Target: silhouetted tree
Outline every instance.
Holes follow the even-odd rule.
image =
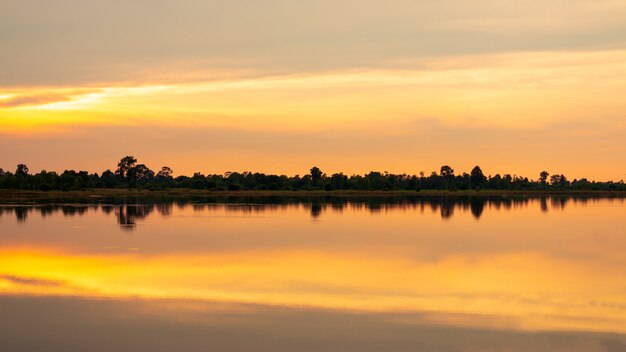
[[[480,167],[479,166],[475,166],[472,170],[470,174],[469,181],[470,179],[470,186],[475,189],[479,189],[486,181],[486,178],[483,173]]]
[[[440,183],[440,188],[443,189],[457,189],[454,179],[454,171],[450,166],[446,165],[445,165],[440,168],[440,174],[441,178]]]
[[[555,174],[550,177],[550,181],[551,185],[556,186],[560,185],[561,183],[561,175],[557,174]]]
[[[547,180],[550,174],[546,171],[542,171],[540,174],[539,181],[540,183],[545,184],[547,183]]]
[[[17,176],[24,176],[28,175],[29,171],[29,168],[24,164],[18,164],[16,169],[15,174]]]
[[[450,167],[451,166],[445,165],[441,167],[440,171],[440,175],[443,177],[450,177],[454,176],[454,170]]]
[[[136,165],[137,161],[136,157],[130,156],[124,156],[118,163],[117,167],[118,167],[115,173],[120,176],[124,178],[127,178],[129,170],[130,171]]]
[[[160,178],[171,178],[173,173],[172,169],[166,166],[163,166],[156,176]]]
[[[102,174],[100,178],[100,182],[102,187],[109,188],[113,188],[117,186],[120,182],[118,181],[121,176],[114,174],[111,170],[107,170],[102,173]]]
[[[143,181],[148,180],[154,178],[154,172],[147,167],[147,166],[143,164],[140,164],[135,166],[128,170],[127,174],[127,178],[131,180]]]
[[[315,166],[310,169],[311,181],[313,185],[313,186],[317,187],[322,179],[323,173],[318,167]]]
[[[137,159],[131,156],[126,156],[119,161],[116,173],[109,170],[104,171],[101,176],[84,171],[66,170],[60,174],[43,170],[36,174],[30,174],[25,164],[18,165],[15,175],[0,168],[0,189],[55,190],[78,190],[92,188],[138,187],[149,189],[180,188],[190,188],[220,190],[302,190],[309,189],[340,190],[417,190],[421,189],[464,190],[472,188],[477,189],[518,190],[537,190],[554,189],[626,191],[625,182],[602,182],[590,181],[584,178],[570,182],[563,174],[555,174],[548,178],[549,174],[545,171],[541,172],[537,181],[531,181],[527,178],[508,174],[486,177],[477,165],[469,174],[464,172],[456,177],[453,170],[448,164],[441,167],[440,173],[433,171],[428,177],[421,171],[419,176],[372,171],[364,175],[354,175],[348,176],[342,173],[336,173],[329,177],[316,167],[311,168],[310,173],[303,176],[270,175],[261,173],[243,172],[228,172],[222,175],[196,173],[192,177],[184,176],[172,177],[172,170],[168,167],[164,167],[156,174],[144,164],[137,165]],[[478,213],[478,205],[474,204],[474,211]]]

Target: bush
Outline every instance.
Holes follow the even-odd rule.
[[[228,190],[231,191],[236,191],[241,190],[242,186],[239,184],[233,183],[235,184],[232,184],[228,185]]]

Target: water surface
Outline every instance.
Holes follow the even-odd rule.
[[[137,351],[203,350],[238,351],[405,351],[424,350],[461,351],[626,351],[626,203],[623,198],[541,197],[373,198],[350,199],[314,198],[267,198],[192,199],[66,204],[56,203],[0,206],[0,344],[10,351]]]

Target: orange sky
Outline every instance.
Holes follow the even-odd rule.
[[[10,3],[0,16],[0,43],[11,55],[0,56],[0,167],[11,170],[22,161],[33,170],[85,169],[97,172],[113,167],[121,155],[132,154],[152,168],[170,165],[176,174],[213,173],[247,170],[302,175],[314,164],[329,172],[363,173],[371,170],[414,173],[433,171],[448,163],[460,173],[479,163],[487,174],[508,173],[536,177],[541,170],[600,180],[626,179],[626,117],[626,44],[626,4],[618,1],[557,1],[546,4],[522,4],[489,0],[425,3],[398,0],[383,9],[376,1],[304,4],[269,1],[260,12],[240,5],[192,1],[182,5],[166,1],[142,7],[137,5],[60,2],[54,6],[41,4],[43,17],[21,2]]]

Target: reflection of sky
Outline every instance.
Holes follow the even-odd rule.
[[[86,299],[54,297],[0,297],[3,318],[0,322],[0,340],[3,348],[12,351],[89,351],[93,352],[130,351],[166,352],[180,350],[191,352],[213,350],[226,352],[235,351],[285,352],[302,351],[353,352],[407,351],[526,352],[622,352],[626,346],[626,338],[622,335],[604,334],[509,331],[484,327],[456,327],[442,324],[447,321],[462,318],[462,314],[451,314],[447,317],[432,313],[349,313],[336,311],[208,302],[174,300],[170,301],[133,299],[121,300]],[[499,323],[506,319],[494,319]]]
[[[362,205],[350,204],[341,208],[327,206],[319,217],[312,218],[310,206],[299,204],[253,208],[227,205],[180,205],[165,208],[138,219],[132,231],[119,227],[118,216],[129,209],[89,207],[81,215],[63,216],[57,211],[43,216],[33,211],[20,223],[13,213],[0,216],[3,231],[0,237],[0,291],[15,294],[103,296],[119,297],[184,298],[381,312],[427,311],[447,316],[455,312],[454,325],[495,325],[518,329],[564,329],[624,332],[626,312],[626,267],[623,255],[626,243],[621,224],[624,210],[623,200],[605,200],[589,202],[548,203],[549,211],[544,213],[540,200],[534,200],[507,208],[486,203],[479,220],[472,212],[471,206],[457,208],[452,218],[442,218],[439,209],[427,206],[386,207],[374,212]]]

